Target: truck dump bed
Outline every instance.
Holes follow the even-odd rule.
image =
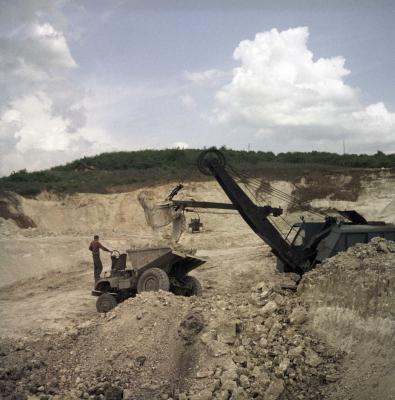
[[[135,249],[131,249],[127,251],[129,261],[131,262],[133,268],[140,272],[143,270],[154,267],[163,269],[169,274],[171,270],[173,275],[184,275],[196,268],[205,263],[207,261],[189,254],[174,251],[169,247],[156,247],[158,248]]]

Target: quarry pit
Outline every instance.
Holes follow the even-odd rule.
[[[183,298],[164,292],[142,294],[127,300],[108,314],[96,314],[95,299],[90,295],[93,285],[93,273],[88,245],[93,235],[99,233],[103,243],[111,248],[122,250],[168,243],[172,236],[168,229],[154,230],[148,227],[137,197],[142,189],[152,191],[160,202],[174,185],[170,183],[111,194],[80,194],[66,195],[43,193],[33,198],[10,195],[2,200],[0,224],[0,392],[5,399],[222,399],[395,399],[394,329],[395,325],[395,243],[379,239],[367,245],[359,245],[334,257],[303,277],[298,286],[295,274],[281,274],[276,271],[274,258],[266,245],[253,233],[237,213],[200,214],[204,227],[199,234],[183,233],[178,245],[185,249],[197,249],[197,256],[206,258],[208,262],[192,273],[204,284],[203,297]],[[346,201],[341,193],[318,192],[316,183],[310,204],[319,208],[355,209],[371,220],[395,221],[395,174],[379,170],[375,175],[360,181],[350,200]],[[214,181],[186,183],[185,197],[209,201],[226,201],[225,195]],[[270,184],[290,193],[296,188],[294,182],[274,179]],[[292,222],[298,221],[300,210],[288,210]],[[309,193],[309,182],[303,181],[298,186],[303,193]],[[101,258],[106,270],[111,264],[104,253]],[[344,187],[349,180],[345,174]]]

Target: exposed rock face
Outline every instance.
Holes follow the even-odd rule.
[[[347,368],[344,375],[330,374],[325,377],[326,381],[339,382],[330,397],[339,400],[346,398],[356,400],[377,398],[384,399],[395,398],[395,250],[395,243],[381,238],[373,238],[369,244],[359,244],[327,260],[320,266],[303,277],[299,290],[302,299],[310,308],[310,324],[317,333],[334,346],[349,353],[345,363]],[[309,355],[309,364],[317,364],[319,360],[314,354]]]
[[[359,244],[327,260],[319,267],[305,275],[299,287],[299,292],[303,300],[310,306],[310,310],[313,315],[312,322],[314,328],[326,335],[328,339],[346,350],[350,350],[355,340],[362,341],[379,341],[386,345],[393,344],[395,339],[395,243],[381,238],[374,238],[368,245]]]
[[[21,205],[21,196],[19,196],[14,193],[9,193],[1,195],[0,200],[0,218],[8,220],[13,220],[18,227],[24,229],[29,228],[36,227],[36,224],[33,219],[26,215]]]

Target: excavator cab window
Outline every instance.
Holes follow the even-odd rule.
[[[301,246],[304,244],[305,240],[305,231],[303,228],[303,224],[299,223],[297,223],[292,225],[288,233],[285,238],[288,242],[289,242],[294,246]]]
[[[303,225],[299,224],[294,224],[291,229],[292,230],[295,232],[296,232],[291,242],[293,246],[303,246],[305,242],[305,238],[306,234],[304,228],[303,230]]]

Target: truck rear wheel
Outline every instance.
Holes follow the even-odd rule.
[[[140,293],[147,291],[157,291],[159,290],[168,291],[170,287],[169,277],[164,270],[157,268],[150,268],[143,273],[139,279],[137,283],[137,292]]]
[[[188,275],[184,277],[184,282],[186,287],[188,287],[187,296],[201,296],[203,291],[202,286],[199,280],[196,278]]]
[[[96,304],[96,308],[99,313],[106,313],[108,312],[117,306],[117,302],[116,298],[112,295],[108,293],[102,293],[98,298]]]

